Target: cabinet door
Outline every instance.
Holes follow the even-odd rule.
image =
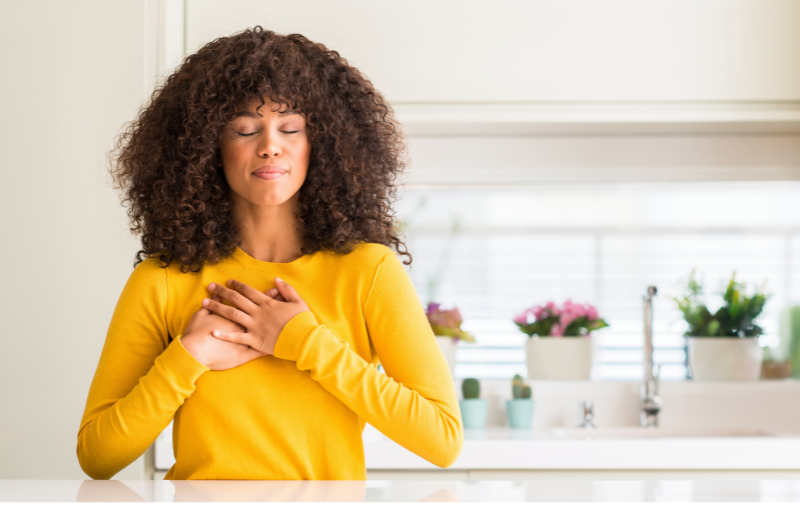
[[[186,5],[187,51],[192,52],[211,40],[257,24],[280,33],[300,33],[339,52],[372,79],[378,89],[394,103],[591,101],[800,101],[800,2],[789,0],[666,0],[436,0],[406,0],[398,2],[303,0],[288,2],[256,0],[193,0]]]

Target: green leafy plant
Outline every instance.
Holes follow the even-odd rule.
[[[766,301],[772,296],[763,292],[763,285],[750,296],[745,295],[746,285],[735,281],[735,271],[721,294],[724,303],[713,315],[704,303],[703,286],[695,277],[695,273],[693,269],[689,276],[684,296],[673,298],[689,327],[684,336],[698,337],[756,337],[763,334],[763,329],[753,322],[762,313]]]
[[[466,378],[462,383],[462,391],[464,399],[478,399],[480,394],[480,384],[478,379],[472,378]]]
[[[523,382],[523,379],[521,375],[518,374],[513,377],[512,382],[512,395],[514,399],[527,399],[531,398],[532,392],[531,387]]]

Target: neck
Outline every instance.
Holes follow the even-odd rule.
[[[289,263],[304,255],[301,251],[302,242],[301,235],[295,214],[297,206],[297,194],[283,204],[272,206],[257,206],[241,199],[234,199],[233,213],[239,229],[242,240],[239,246],[245,253],[256,260],[275,263]]]

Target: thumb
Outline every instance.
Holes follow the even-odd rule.
[[[275,277],[276,286],[280,293],[287,302],[302,301],[299,295],[294,288],[278,277]]]

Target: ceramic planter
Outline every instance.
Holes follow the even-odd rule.
[[[463,399],[459,401],[462,418],[464,428],[474,429],[475,428],[484,428],[486,424],[488,412],[488,401],[485,399]]]
[[[693,380],[703,381],[726,380],[736,380],[749,381],[758,380],[760,376],[763,358],[763,349],[759,346],[757,337],[687,337],[689,365]]]
[[[518,428],[529,429],[531,425],[533,413],[534,403],[533,399],[527,398],[529,399],[515,399],[506,401],[507,413],[508,420],[510,428]]]
[[[594,339],[589,337],[544,337],[532,336],[526,343],[526,358],[528,370],[528,379],[535,380],[589,380],[591,375],[594,352]]]
[[[434,336],[447,361],[450,371],[452,377],[456,361],[456,357],[457,341],[453,338],[446,336]]]

